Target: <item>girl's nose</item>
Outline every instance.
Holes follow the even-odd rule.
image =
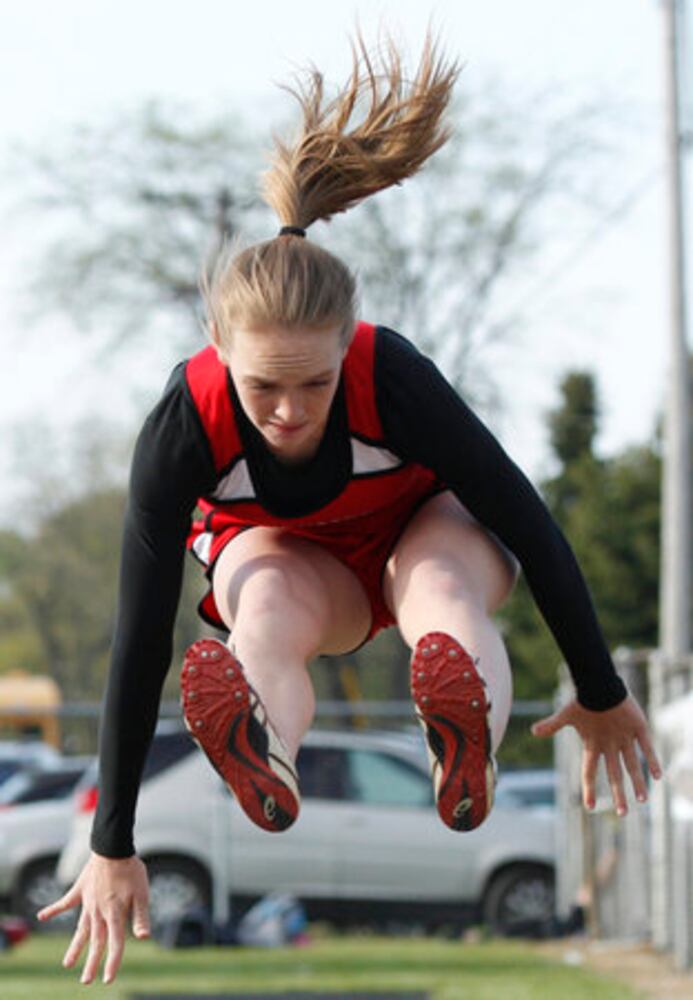
[[[288,425],[298,424],[302,422],[305,416],[304,407],[298,395],[290,394],[284,394],[279,398],[275,410],[275,414],[278,420]]]

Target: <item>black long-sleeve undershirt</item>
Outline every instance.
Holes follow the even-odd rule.
[[[134,453],[122,548],[118,616],[101,724],[99,802],[92,832],[92,847],[97,853],[114,858],[134,853],[132,830],[142,767],[156,722],[161,690],[170,663],[173,626],[180,593],[185,544],[196,499],[212,492],[217,479],[212,458],[180,365],[175,369],[163,395],[142,428]],[[567,661],[581,705],[598,711],[617,705],[627,692],[616,674],[579,567],[566,540],[534,488],[487,429],[429,361],[405,339],[382,327],[376,337],[375,375],[376,399],[388,449],[402,458],[431,468],[481,523],[496,534],[519,560],[538,606]],[[275,460],[233,400],[251,473],[262,480],[262,493],[276,513],[289,504],[285,517],[300,516],[323,506],[345,486],[350,474],[344,446],[344,394],[339,387],[326,433],[334,436],[300,472]]]
[[[531,483],[469,407],[447,383],[430,360],[425,358],[405,339],[388,330],[388,365],[403,372],[416,354],[416,379],[376,378],[376,390],[384,389],[378,401],[387,440],[398,455],[432,468],[481,524],[496,534],[520,561],[533,597],[565,657],[576,687],[578,700],[586,708],[597,710],[612,707],[623,699],[626,691],[614,668],[582,574],[568,542]]]
[[[162,688],[171,660],[173,628],[181,589],[186,540],[198,496],[213,488],[215,477],[212,457],[194,408],[182,389],[183,366],[176,368],[162,397],[141,430],[134,451],[122,542],[117,621],[100,727],[100,787],[91,845],[97,853],[111,857],[126,857],[134,853],[133,830],[136,801],[145,758],[155,728]]]

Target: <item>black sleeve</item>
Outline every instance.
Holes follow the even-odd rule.
[[[133,832],[135,808],[144,761],[156,724],[161,691],[170,662],[173,629],[180,593],[186,540],[196,499],[212,487],[215,471],[204,433],[185,385],[183,364],[174,370],[162,398],[144,424],[135,446],[122,545],[118,608],[110,667],[100,725],[100,791],[91,840],[92,850],[107,857],[125,857],[134,853]]]
[[[428,359],[410,343],[392,331],[377,328],[375,374],[378,407],[388,445],[402,457],[430,468],[455,494],[480,523],[493,532],[519,560],[536,603],[564,655],[576,687],[579,703],[590,710],[605,710],[619,704],[627,695],[623,681],[618,677],[595,614],[591,598],[572,549],[533,486],[492,435]]]

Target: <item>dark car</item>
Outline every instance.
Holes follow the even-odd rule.
[[[0,917],[0,952],[6,951],[22,941],[28,936],[30,930],[29,925],[26,921],[18,917]]]
[[[82,757],[53,760],[48,770],[32,767],[18,771],[0,787],[0,899],[8,909],[34,923],[36,910],[57,898],[60,893],[54,872],[57,859],[69,835],[72,813],[72,796],[76,786],[92,759]],[[58,922],[65,926],[72,922],[69,914],[64,920]]]
[[[17,740],[0,740],[0,787],[16,773],[29,767],[46,768],[59,763],[62,758],[60,753],[53,746],[34,740],[29,741]]]
[[[92,758],[78,758],[76,759],[63,761],[60,766],[52,766],[46,770],[32,766],[19,769],[0,786],[0,809],[35,802],[60,799],[71,794]]]

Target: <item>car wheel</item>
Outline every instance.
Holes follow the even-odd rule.
[[[39,924],[36,915],[37,911],[60,898],[64,892],[64,888],[56,876],[57,858],[46,858],[29,865],[22,874],[13,902],[15,912],[26,920],[33,929],[59,930],[64,931],[74,925],[76,918],[75,909],[52,918],[48,924]]]
[[[166,924],[179,918],[190,910],[210,907],[210,890],[208,878],[199,867],[185,859],[168,858],[166,859],[151,859],[146,862],[149,880],[149,896],[150,918],[154,934]]]
[[[542,934],[545,928],[551,924],[555,917],[555,874],[550,868],[529,864],[518,864],[499,873],[491,882],[484,897],[482,906],[484,922],[494,934],[505,936],[523,935],[536,936]]]

